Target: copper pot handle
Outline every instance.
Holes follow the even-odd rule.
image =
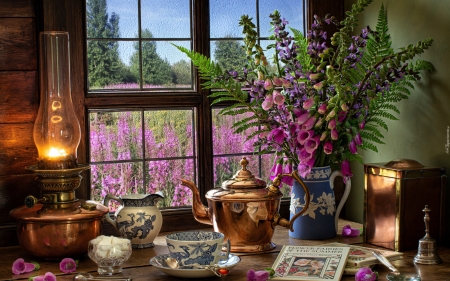
[[[280,174],[274,179],[273,183],[269,188],[269,192],[279,193],[279,187],[281,183],[281,179],[285,176],[290,176],[294,178],[302,187],[305,191],[306,199],[305,205],[301,211],[297,213],[289,220],[280,217],[279,213],[275,214],[274,219],[274,223],[279,225],[290,229],[290,231],[293,231],[293,224],[296,219],[308,209],[310,201],[310,193],[306,185],[298,175],[297,171],[293,171],[292,173],[288,174]]]

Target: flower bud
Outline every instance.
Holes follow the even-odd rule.
[[[302,129],[307,130],[309,130],[313,128],[316,122],[317,118],[315,116],[311,116],[302,126]]]
[[[342,103],[341,108],[343,111],[348,111],[348,109],[349,109],[347,104],[346,103]]]
[[[354,141],[353,139],[349,144],[348,146],[349,150],[352,154],[356,154],[357,152],[357,147],[355,142]]]
[[[328,135],[328,131],[324,131],[321,136],[320,138],[320,142],[321,141],[325,140]]]
[[[361,145],[362,145],[362,139],[360,135],[360,133],[357,133],[353,139],[358,146]]]
[[[335,128],[331,130],[331,139],[334,140],[338,140],[338,132],[336,128]]]
[[[323,81],[322,81],[318,83],[316,83],[313,87],[315,88],[313,89],[320,90],[323,88]]]
[[[322,103],[319,107],[317,111],[318,111],[318,113],[322,114],[322,115],[326,113],[327,108],[327,104],[326,103]]]
[[[307,113],[304,113],[300,116],[298,117],[297,122],[300,125],[304,124],[309,118],[310,116],[309,112],[305,112]]]
[[[327,114],[326,120],[328,121],[333,118],[336,114],[335,109],[333,109],[333,111],[332,109],[328,115]]]
[[[264,88],[267,90],[273,89],[273,85],[271,80],[270,79],[266,79],[264,84]]]
[[[316,123],[314,127],[317,128],[321,127],[325,120],[325,118],[323,117],[319,119]]]
[[[328,129],[331,129],[329,130],[336,128],[336,119],[333,119],[329,121],[328,124]]]
[[[271,108],[272,108],[273,104],[273,98],[272,94],[270,94],[266,96],[264,101],[263,101],[262,105],[261,105],[263,109],[267,111],[268,110]]]
[[[264,80],[264,75],[262,71],[258,71],[258,80]]]
[[[311,96],[311,98],[309,98],[305,101],[303,103],[303,108],[307,110],[311,108],[314,104],[314,100]]]

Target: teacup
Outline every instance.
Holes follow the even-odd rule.
[[[227,260],[230,252],[230,243],[228,239],[225,243],[224,240],[224,234],[222,233],[210,231],[189,231],[185,232],[179,232],[166,235],[166,241],[171,257],[177,259],[180,265],[189,265],[193,264],[208,265],[216,264],[222,260]],[[222,247],[226,247],[226,254],[222,256]]]

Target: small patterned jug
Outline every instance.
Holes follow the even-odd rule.
[[[122,205],[115,211],[115,219],[111,218],[109,213],[105,215],[106,220],[115,227],[123,238],[131,239],[132,248],[144,248],[153,247],[154,245],[153,241],[160,232],[162,225],[162,216],[160,211],[156,205],[157,201],[163,197],[161,193],[158,192],[154,194],[133,194],[117,197],[111,194],[107,194],[104,201],[104,205],[108,206],[110,200],[117,200]]]

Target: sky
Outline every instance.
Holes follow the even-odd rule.
[[[185,55],[173,47],[170,42],[190,49],[190,33],[189,0],[141,0],[141,28],[150,30],[155,38],[165,39],[157,42],[157,51],[160,56],[173,64],[183,59],[188,60]],[[256,0],[210,0],[210,11],[211,29],[210,34],[211,38],[220,38],[229,35],[236,37],[242,37],[242,31],[238,24],[241,15],[246,14],[253,18],[256,25]],[[303,31],[303,0],[259,0],[261,37],[270,36],[270,21],[269,14],[276,9],[281,13],[282,18],[286,18],[290,26]],[[109,17],[114,12],[120,16],[119,27],[121,37],[129,39],[136,38],[138,31],[138,0],[107,0],[107,11]],[[132,41],[119,41],[119,51],[122,61],[128,65],[131,56],[135,50]],[[183,40],[172,41],[173,37]],[[211,48],[213,54],[214,43]]]

